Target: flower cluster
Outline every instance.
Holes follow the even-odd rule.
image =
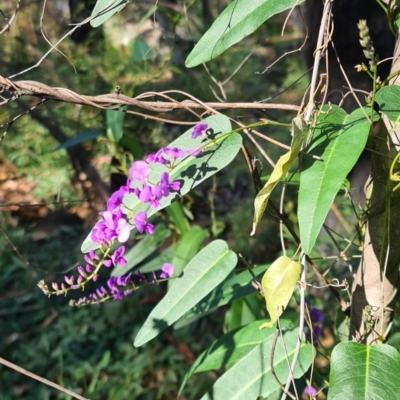
[[[136,228],[138,232],[150,235],[154,233],[154,226],[147,221],[148,217],[146,212],[128,208],[124,203],[124,196],[133,194],[139,200],[139,204],[147,204],[152,210],[160,207],[162,198],[169,196],[171,192],[178,192],[181,187],[180,181],[171,181],[170,173],[179,159],[200,154],[201,149],[191,149],[184,151],[175,147],[166,147],[146,157],[145,161],[134,161],[129,170],[129,177],[125,185],[111,195],[107,203],[107,209],[99,213],[101,218],[94,226],[89,236],[91,240],[98,248],[97,252],[93,250],[84,255],[85,266],[77,266],[78,277],[64,275],[64,282],[59,284],[55,282],[51,283],[51,290],[44,280],[38,283],[39,288],[47,295],[65,295],[69,290],[84,289],[89,282],[96,282],[99,277],[99,272],[102,266],[109,268],[123,266],[128,262],[124,259],[125,246],[121,245],[112,252],[115,244],[124,244],[129,238],[131,229]],[[71,301],[70,304],[77,306],[103,302],[111,298],[119,300],[133,292],[141,284],[147,283],[146,278],[139,272],[134,276],[130,273],[124,276],[112,277],[108,279],[107,284],[99,288],[94,292],[76,301]],[[160,164],[165,166],[165,171],[160,173],[156,182],[150,182],[151,164]],[[159,279],[168,279],[174,274],[174,267],[170,264],[163,264]],[[207,124],[199,124],[194,127],[191,135],[193,139],[201,135],[205,135],[208,128]],[[153,271],[151,283],[155,284],[159,281]],[[152,176],[154,180],[154,172]]]
[[[373,70],[377,65],[378,60],[379,62],[379,57],[375,54],[375,50],[370,36],[369,31],[366,20],[360,20],[357,26],[359,30],[360,40],[360,45],[364,48],[363,52],[365,57],[369,60],[370,70]],[[361,64],[360,66],[356,66],[357,70],[365,70]]]

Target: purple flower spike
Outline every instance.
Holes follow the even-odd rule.
[[[174,273],[174,268],[171,264],[165,263],[162,267],[161,269],[162,271],[159,278],[164,279],[171,277]]]
[[[134,222],[136,227],[140,233],[147,232],[145,233],[150,234],[150,235],[154,233],[154,225],[150,224],[147,223],[147,215],[146,213],[141,211],[136,214],[134,218]]]
[[[122,246],[118,248],[111,257],[112,262],[115,266],[118,264],[122,266],[126,265],[127,262],[123,255],[125,251],[125,246]]]
[[[194,126],[191,136],[192,139],[196,139],[196,138],[205,134],[208,128],[208,125],[203,123],[201,123]]]
[[[149,174],[150,170],[149,164],[147,162],[143,161],[135,161],[130,168],[129,173],[130,177],[134,180],[142,182],[144,182],[147,178]]]
[[[145,186],[141,192],[139,196],[140,201],[144,203],[150,203],[150,207],[152,208],[156,208],[160,206],[160,204],[159,200],[161,199],[162,195],[162,190],[160,186]]]
[[[309,396],[315,396],[317,393],[317,389],[313,388],[315,387],[310,386],[306,386],[304,390],[304,394],[305,394]]]

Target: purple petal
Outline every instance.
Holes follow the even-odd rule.
[[[206,133],[208,126],[209,125],[202,123],[195,125],[192,131],[191,138],[194,139]]]
[[[174,268],[173,265],[169,264],[170,263],[166,263],[162,266],[161,271],[162,269],[162,275],[161,273],[162,278],[167,278],[172,276],[174,272]]]
[[[148,176],[150,171],[150,168],[148,163],[144,161],[135,161],[131,166],[129,172],[130,177],[134,180],[144,182]]]
[[[315,396],[317,394],[317,390],[314,387],[310,386],[306,386],[306,388],[304,390],[304,394],[311,396]]]
[[[129,225],[125,219],[122,218],[118,220],[118,227],[116,231],[118,235],[118,242],[123,243],[124,243],[129,239],[130,233],[130,229]]]

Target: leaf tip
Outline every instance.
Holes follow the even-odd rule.
[[[274,321],[270,320],[272,321],[265,323],[261,325],[260,324],[259,330],[261,330],[265,328],[272,328],[274,324]]]
[[[257,225],[254,221],[253,225],[252,230],[250,234],[250,236],[254,236],[257,226]]]

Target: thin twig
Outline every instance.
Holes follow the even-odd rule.
[[[301,274],[299,288],[300,286],[300,309],[299,334],[298,339],[292,361],[290,369],[292,374],[295,369],[300,351],[301,345],[303,339],[304,329],[305,305],[305,299],[306,277],[307,266],[306,259],[306,255],[303,253],[301,260],[302,268],[302,272]],[[282,395],[281,400],[285,400],[290,387],[291,382],[292,381],[288,379],[286,383],[284,392]]]
[[[0,364],[2,364],[18,372],[38,381],[65,393],[77,399],[82,400],[91,400],[89,399],[81,396],[61,386],[50,381],[20,367],[2,358],[0,358]]]
[[[19,0],[18,1],[15,10],[11,17],[9,18],[6,17],[0,9],[0,11],[2,15],[6,21],[6,25],[0,30],[0,35],[2,34],[9,29],[11,25],[19,10],[21,1]]]
[[[314,61],[313,72],[310,85],[310,96],[309,101],[305,115],[304,119],[306,123],[309,123],[313,112],[315,107],[315,100],[317,80],[319,70],[319,66],[321,59],[322,55],[322,51],[326,49],[327,44],[323,45],[324,38],[327,27],[329,23],[329,16],[331,15],[332,3],[330,0],[325,0],[325,3],[321,20],[317,43],[317,49],[315,53],[315,57]]]
[[[274,363],[274,356],[278,337],[281,332],[277,325],[271,346],[270,357],[270,369],[273,376],[276,382],[282,390],[286,393],[286,389],[280,381],[278,377],[275,372]],[[286,394],[294,400],[296,400],[296,397],[290,393]]]

